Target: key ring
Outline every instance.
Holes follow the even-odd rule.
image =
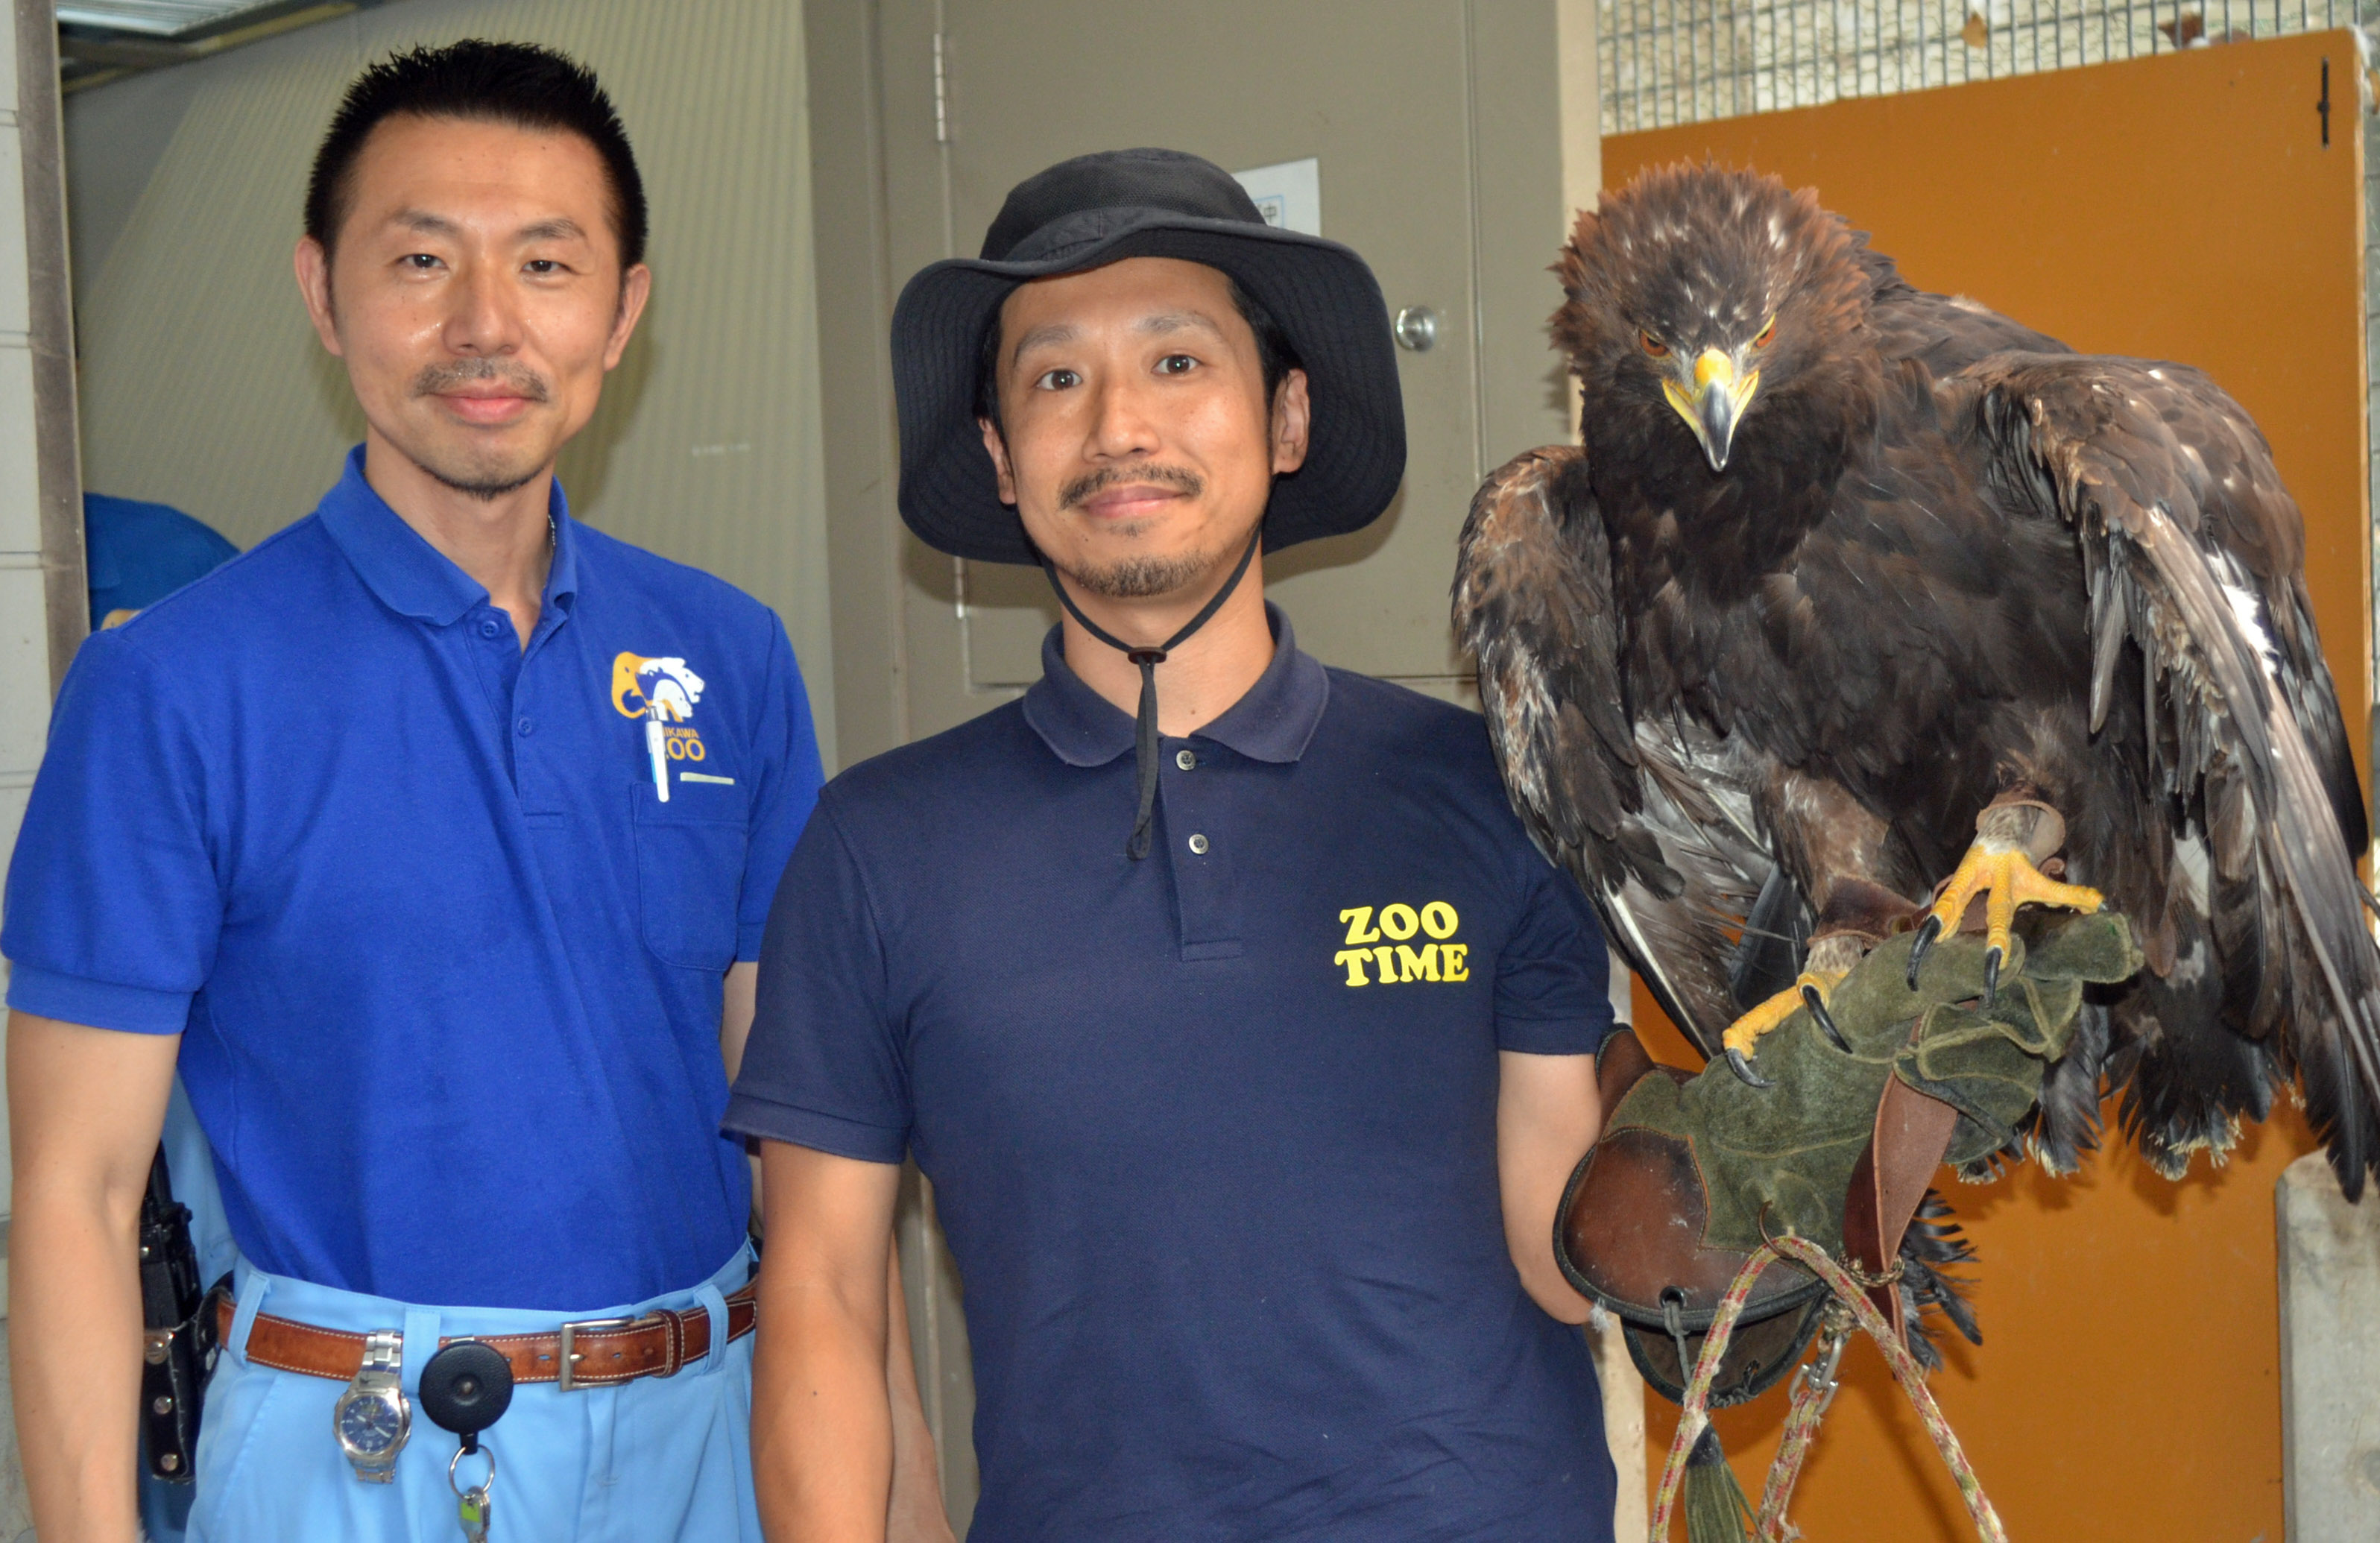
[[[449,1486],[460,1500],[468,1499],[474,1493],[484,1496],[492,1490],[496,1475],[496,1463],[491,1447],[481,1444],[475,1449],[477,1454],[485,1456],[488,1463],[488,1474],[481,1483],[468,1490],[457,1482],[456,1471],[462,1458],[472,1453],[459,1449],[449,1461]]]

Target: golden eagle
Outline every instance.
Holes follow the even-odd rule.
[[[1552,326],[1582,390],[1582,446],[1532,451],[1488,480],[1463,529],[1454,604],[1512,799],[1544,849],[1581,878],[1617,944],[1687,1035],[1755,1082],[1758,1035],[1806,1002],[1823,1029],[1827,990],[1868,946],[1912,923],[1929,937],[1978,905],[2001,947],[2017,905],[2116,905],[2133,921],[2148,966],[2090,1011],[2032,1115],[2031,1149],[2058,1172],[2096,1143],[2102,1085],[2121,1095],[2120,1123],[2159,1171],[2178,1176],[2196,1148],[2224,1149],[2292,1075],[2350,1197],[2380,1153],[2380,966],[2353,864],[2367,837],[2363,806],[2304,584],[2302,521],[2252,420],[2201,371],[2177,364],[2079,354],[1970,300],[1921,292],[1813,194],[1750,172],[1683,164],[1648,173],[1580,218],[1557,268],[1568,296]]]

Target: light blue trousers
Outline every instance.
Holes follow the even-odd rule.
[[[337,1538],[344,1543],[456,1543],[462,1537],[447,1466],[460,1441],[425,1418],[416,1398],[420,1369],[443,1338],[552,1330],[561,1318],[551,1312],[420,1307],[266,1274],[240,1260],[235,1275],[238,1312],[205,1400],[188,1543],[266,1543]],[[507,1412],[482,1438],[496,1458],[491,1543],[760,1543],[748,1448],[753,1335],[728,1345],[715,1330],[712,1355],[669,1378],[647,1378],[618,1386],[562,1392],[550,1383],[518,1385]],[[403,1385],[415,1405],[410,1436],[389,1485],[358,1481],[334,1439],[333,1409],[346,1384],[253,1365],[241,1352],[257,1311],[353,1333],[400,1328],[406,1336]],[[747,1248],[701,1287],[579,1317],[638,1316],[655,1308],[705,1306],[723,1325],[723,1296],[745,1283],[752,1268]],[[459,1470],[468,1485],[485,1470],[476,1456]]]

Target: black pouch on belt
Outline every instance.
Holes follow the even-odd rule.
[[[218,1354],[216,1315],[209,1309],[213,1293],[201,1287],[188,1208],[174,1199],[166,1157],[162,1147],[154,1158],[140,1216],[140,1269],[145,1328],[141,1406],[144,1459],[149,1472],[160,1480],[191,1482],[206,1382]]]

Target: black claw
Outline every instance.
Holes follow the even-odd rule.
[[[1823,996],[1815,985],[1803,984],[1801,988],[1801,993],[1804,1005],[1818,1027],[1839,1050],[1851,1054],[1852,1048],[1832,1018]]]
[[[1942,930],[1943,924],[1938,915],[1929,915],[1917,931],[1910,954],[1907,971],[1907,986],[1912,992],[1917,990],[1918,977],[1921,965]]]
[[[1760,1075],[1753,1070],[1749,1062],[1740,1051],[1729,1047],[1724,1052],[1725,1059],[1736,1075],[1748,1085],[1756,1088],[1767,1088],[1774,1086],[1772,1081]]]
[[[1995,1004],[1999,976],[2004,955],[2002,951],[1997,944],[1987,949],[1984,963],[1984,979],[1983,1006],[1987,1013]]]

